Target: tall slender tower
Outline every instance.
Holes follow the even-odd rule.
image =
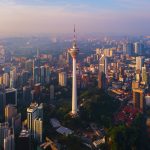
[[[74,116],[78,115],[77,114],[78,109],[77,106],[77,89],[76,74],[76,58],[79,51],[78,47],[77,46],[76,40],[75,29],[75,25],[74,27],[74,39],[72,48],[69,49],[69,52],[73,60],[73,66],[72,81],[72,109],[71,114]]]

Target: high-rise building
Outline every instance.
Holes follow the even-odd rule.
[[[108,71],[107,67],[108,69],[108,57],[106,57],[103,55],[102,55],[99,60],[99,72],[101,72],[105,73],[105,74],[107,78]]]
[[[9,104],[17,105],[17,89],[13,88],[8,88],[10,89],[6,89],[5,91],[6,105]]]
[[[144,54],[143,53],[143,51],[144,47],[142,43],[138,42],[137,42],[133,44],[135,45],[134,46],[135,54],[140,55]]]
[[[31,102],[31,87],[29,86],[24,86],[23,89],[23,104],[28,104],[28,106]]]
[[[148,75],[146,69],[146,67],[142,67],[142,83],[143,81],[146,85],[148,82]]]
[[[0,148],[4,148],[4,139],[8,136],[9,130],[9,126],[8,122],[3,122],[5,123],[0,123]]]
[[[21,150],[22,148],[22,146],[24,150],[31,150],[31,138],[30,131],[25,129],[22,129],[22,130],[19,136],[17,141],[16,142],[16,150]]]
[[[133,103],[134,107],[142,111],[144,110],[145,106],[145,91],[142,89],[133,89]]]
[[[26,61],[25,64],[25,70],[30,72],[31,73],[32,73],[33,61],[30,59]]]
[[[27,126],[30,131],[31,131],[31,135],[33,135],[34,131],[34,118],[35,120],[38,116],[38,104],[36,103],[31,103],[31,104],[27,109]]]
[[[4,113],[6,101],[5,96],[5,92],[0,92],[0,123],[4,118]]]
[[[54,93],[55,95],[54,90],[54,85],[50,85],[50,100],[54,100]]]
[[[39,68],[38,67],[34,67],[33,70],[33,74],[34,84],[35,84],[40,82],[39,78],[40,80],[39,72]]]
[[[7,137],[4,138],[4,150],[15,150],[15,138],[13,133],[10,133],[13,131],[9,131],[9,135],[8,133]]]
[[[46,67],[42,66],[40,68],[40,83],[43,84],[45,83],[45,68]]]
[[[74,37],[73,46],[70,50],[69,48],[69,54],[70,52],[73,62],[73,66],[72,81],[72,109],[71,114],[74,116],[78,115],[77,114],[78,109],[77,106],[77,87],[76,72],[76,61],[77,55],[79,52],[79,50],[77,46],[75,35],[75,27],[74,29]]]
[[[46,84],[49,84],[50,82],[50,70],[49,66],[45,66],[45,80]]]
[[[140,56],[138,57],[136,57],[136,70],[140,70],[141,71],[144,64],[144,58]]]
[[[16,68],[13,68],[10,72],[10,88],[15,88],[16,84],[17,75],[16,70]]]
[[[6,63],[5,62],[5,50],[3,46],[1,44],[0,47],[0,64]]]
[[[10,83],[9,74],[8,73],[4,73],[3,76],[3,84],[7,87],[9,87]]]
[[[43,104],[38,105],[37,103],[31,103],[31,104],[27,109],[27,126],[30,131],[32,136],[34,136],[34,123],[35,119],[42,117],[43,117]]]
[[[133,52],[134,48],[132,43],[128,42],[126,43],[124,43],[123,46],[123,54],[126,54],[130,56],[134,53]]]
[[[62,86],[67,86],[67,76],[66,72],[60,72],[59,75],[59,85]]]
[[[5,122],[8,122],[9,124],[10,127],[12,124],[12,118],[14,118],[17,114],[17,109],[15,105],[9,104],[7,106],[6,104],[5,111]]]
[[[21,113],[18,113],[16,116],[12,117],[12,127],[14,131],[15,136],[16,135],[20,135],[19,134],[21,130]]]
[[[98,75],[98,88],[103,89],[105,90],[106,88],[106,77],[104,72],[99,72]]]
[[[41,118],[38,118],[34,119],[34,139],[36,139],[40,144],[43,140],[43,122]]]

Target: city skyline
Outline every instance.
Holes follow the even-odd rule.
[[[98,33],[115,34],[142,35],[146,35],[150,34],[149,30],[148,32],[150,21],[149,11],[150,2],[147,0],[139,1],[141,0],[107,0],[104,2],[97,2],[96,0],[92,1],[88,0],[87,2],[76,0],[78,1],[58,0],[54,1],[48,0],[25,0],[27,1],[19,0],[1,0],[0,5],[0,16],[1,20],[0,29],[0,36],[12,36],[29,35],[38,34],[61,33],[71,33],[73,24],[76,22],[79,33]]]

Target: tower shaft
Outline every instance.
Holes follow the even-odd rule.
[[[72,80],[72,113],[73,115],[77,114],[77,89],[76,76],[76,58],[73,58],[73,67]]]

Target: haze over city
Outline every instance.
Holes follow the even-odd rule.
[[[136,34],[145,35],[150,34],[149,28],[150,20],[150,1],[148,0],[104,0],[106,1],[90,0],[57,0],[0,0],[0,36],[17,36],[38,34],[61,33],[71,33],[73,24],[76,24],[79,33],[99,33],[123,35],[123,34],[128,35],[138,35]]]
[[[0,0],[0,150],[150,150],[150,29],[150,0]]]

